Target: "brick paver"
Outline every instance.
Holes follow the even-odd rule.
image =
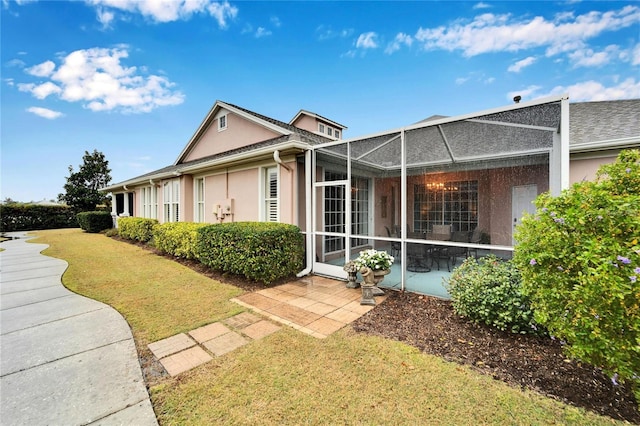
[[[169,356],[160,360],[160,362],[171,376],[175,376],[183,372],[196,367],[212,359],[211,355],[198,346],[196,346]]]
[[[231,332],[215,338],[204,343],[203,346],[213,353],[217,356],[221,356],[238,348],[248,343],[248,340],[247,340],[239,334],[234,332]]]
[[[229,326],[238,329],[244,328],[261,320],[261,318],[251,313],[247,312],[243,312],[243,313],[236,315],[223,321]]]
[[[199,343],[203,343],[214,338],[232,331],[221,323],[216,322],[189,332],[189,335],[195,339]]]
[[[242,333],[255,340],[260,339],[276,332],[282,328],[276,325],[269,321],[262,320],[258,322],[248,326],[241,330]]]
[[[183,333],[149,344],[148,347],[156,357],[156,358],[161,359],[196,345],[194,341],[185,334]]]

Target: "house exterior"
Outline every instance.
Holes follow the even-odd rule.
[[[114,194],[113,214],[155,218],[161,222],[188,221],[216,223],[238,221],[274,221],[298,225],[306,236],[307,269],[300,274],[311,272],[344,278],[343,264],[365,247],[387,250],[400,247],[394,272],[385,279],[385,285],[445,297],[441,274],[433,268],[415,269],[413,251],[431,252],[440,247],[462,247],[509,256],[513,248],[513,230],[524,212],[532,212],[532,200],[545,190],[557,194],[576,180],[592,179],[600,163],[613,161],[620,149],[640,146],[639,100],[569,104],[567,96],[558,96],[455,117],[434,116],[413,125],[356,138],[342,139],[345,125],[302,109],[288,124],[229,103],[217,101],[172,165],[105,188]],[[435,237],[434,231],[444,226],[466,236],[481,229],[483,241],[452,241]]]

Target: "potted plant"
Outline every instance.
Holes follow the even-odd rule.
[[[360,304],[372,304],[369,297],[364,298],[366,294],[372,293],[373,296],[385,294],[382,290],[376,286],[383,281],[385,275],[389,274],[392,265],[394,261],[394,257],[389,254],[385,251],[380,251],[373,249],[360,251],[360,256],[353,261],[357,266],[364,279],[362,284],[363,292],[363,300]],[[367,298],[367,303],[362,302]]]

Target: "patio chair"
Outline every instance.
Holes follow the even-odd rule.
[[[429,257],[429,247],[425,244],[407,243],[407,270],[413,272],[431,272],[431,267],[426,265]],[[424,234],[417,232],[408,232],[408,238],[415,239],[424,239]]]
[[[482,231],[477,227],[476,227],[473,232],[469,241],[470,243],[475,244],[479,244],[481,243],[482,235]],[[478,249],[476,248],[468,248],[468,254],[470,257],[472,252],[475,259],[479,258],[478,257]]]
[[[453,246],[451,247],[447,247],[447,253],[449,257],[449,261],[448,266],[453,267],[456,265],[458,257],[463,257],[466,259],[469,255],[469,249],[466,247],[457,247]],[[451,237],[451,241],[456,242],[469,242],[469,233],[464,231],[458,231],[453,233]]]
[[[395,257],[399,256],[401,252],[401,244],[400,242],[392,241],[391,244],[391,255]],[[390,238],[394,237],[391,232],[389,228],[390,227],[385,226],[386,231],[389,238]],[[396,237],[399,235],[395,235]]]

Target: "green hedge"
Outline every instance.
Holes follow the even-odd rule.
[[[91,233],[97,233],[104,230],[113,228],[113,221],[111,213],[103,211],[94,211],[92,212],[82,212],[77,214],[77,221],[81,228],[85,231]]]
[[[76,212],[68,206],[48,206],[32,204],[5,204],[0,206],[0,232],[50,229],[67,228],[77,227]]]
[[[154,227],[158,225],[158,221],[154,219],[141,218],[137,217],[120,217],[118,221],[119,236],[123,238],[143,242],[148,242],[152,239]]]
[[[198,235],[195,252],[197,258],[200,262],[213,269],[242,275],[249,279],[269,284],[281,278],[291,276],[302,269],[304,253],[303,238],[298,227],[291,225],[277,223],[255,222],[238,222],[209,225],[198,229]]]
[[[198,234],[197,231],[201,227],[209,225],[203,223],[181,222],[167,223],[157,225],[153,230],[153,239],[155,247],[159,250],[177,257],[191,259],[195,259],[195,247]]]

